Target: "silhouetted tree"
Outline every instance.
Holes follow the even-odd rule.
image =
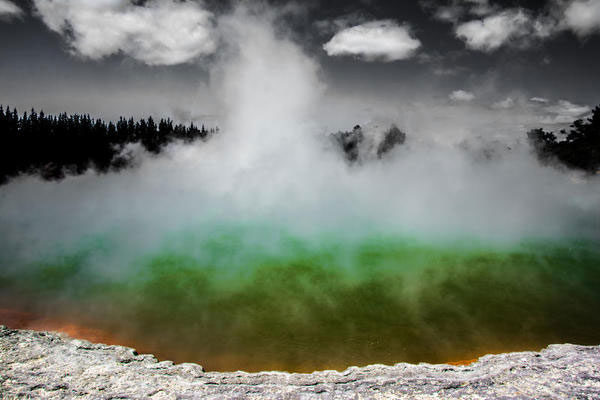
[[[125,146],[132,143],[140,143],[149,152],[157,154],[167,145],[176,139],[190,142],[200,139],[207,139],[209,135],[204,126],[200,131],[191,123],[189,127],[181,124],[174,125],[173,121],[162,119],[157,127],[152,117],[135,122],[133,118],[127,119],[121,117],[116,123],[91,118],[89,114],[83,115],[69,115],[62,113],[57,116],[47,115],[42,111],[38,113],[34,110],[19,117],[16,109],[0,106],[0,184],[20,174],[38,174],[47,179],[61,179],[67,174],[81,174],[91,167],[100,172],[106,172],[127,167],[131,164],[131,158],[123,154]]]
[[[358,161],[362,158],[361,154],[364,150],[365,135],[361,126],[357,124],[352,131],[340,132],[334,133],[330,135],[341,149],[345,157],[350,163],[354,163]],[[380,141],[373,144],[378,158],[381,159],[396,146],[404,144],[406,140],[406,134],[400,130],[397,126],[392,125],[389,129],[383,132],[383,135]]]
[[[547,132],[542,129],[535,129],[528,132],[527,134],[530,145],[540,161],[546,164],[550,163],[555,160],[570,168],[583,170],[589,173],[598,173],[600,170],[600,106],[597,106],[592,112],[591,117],[586,120],[579,119],[572,123],[568,132],[563,129],[560,133],[566,137],[562,140],[558,140],[557,136],[551,132]]]
[[[406,140],[406,134],[399,129],[396,125],[392,125],[384,134],[384,138],[377,148],[377,154],[378,158],[382,158],[383,155],[388,152],[396,146],[404,144]]]
[[[364,136],[361,125],[355,125],[352,131],[348,132],[338,132],[332,135],[333,137],[340,146],[345,155],[346,159],[350,162],[354,162],[358,160],[359,154],[359,147],[364,139]]]

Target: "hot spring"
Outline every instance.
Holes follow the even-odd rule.
[[[247,179],[229,190],[219,190],[235,178],[222,171],[214,184],[192,164],[187,169],[174,159],[150,160],[146,166],[116,175],[70,177],[58,183],[25,178],[1,188],[1,308],[26,313],[20,327],[49,325],[50,330],[70,323],[104,333],[97,340],[129,345],[164,359],[199,362],[209,370],[267,370],[310,371],[376,363],[460,361],[488,353],[540,348],[549,344],[567,342],[590,344],[599,342],[600,319],[595,311],[600,304],[600,250],[597,239],[598,211],[592,207],[597,197],[597,180],[576,183],[560,172],[530,165],[538,176],[533,186],[524,184],[529,176],[514,174],[516,162],[498,162],[470,175],[472,170],[447,166],[427,172],[427,184],[414,174],[423,173],[406,165],[416,159],[400,151],[397,161],[354,168],[337,159],[333,175],[323,172],[319,178],[293,173],[303,181],[280,179],[276,188],[270,187],[271,172],[260,170],[264,184]],[[488,175],[505,180],[506,186],[489,183]],[[201,144],[194,151],[209,152],[210,144]],[[458,178],[465,191],[451,191]],[[438,162],[458,162],[445,154]],[[204,158],[199,168],[215,162]],[[182,185],[181,170],[190,186]]]
[[[310,371],[376,363],[461,361],[489,353],[541,348],[552,343],[600,344],[600,184],[597,176],[587,177],[540,165],[522,140],[525,130],[487,120],[487,130],[511,143],[495,157],[481,159],[458,143],[481,133],[465,119],[458,128],[444,121],[435,126],[436,114],[403,112],[391,118],[408,134],[407,142],[383,159],[368,158],[350,166],[330,145],[323,98],[327,90],[320,77],[319,66],[299,46],[276,30],[271,19],[240,10],[219,19],[219,29],[228,32],[229,50],[212,68],[211,83],[222,112],[222,133],[205,143],[172,145],[160,158],[142,153],[138,167],[109,175],[90,173],[54,182],[23,176],[0,188],[0,323],[52,329],[71,326],[94,333],[99,340],[126,345],[178,362],[198,362],[210,370],[269,370]]]
[[[322,232],[298,236],[278,226],[247,222],[232,224],[212,224],[170,233],[150,248],[131,255],[108,276],[99,271],[105,264],[117,262],[113,254],[128,251],[128,235],[114,232],[82,238],[69,249],[56,249],[22,265],[16,265],[13,254],[2,252],[2,266],[11,266],[11,273],[2,273],[2,307],[23,310],[55,320],[66,321],[110,333],[114,342],[135,345],[140,351],[156,353],[162,359],[199,362],[211,370],[267,370],[309,371],[375,363],[416,362],[441,362],[471,359],[484,353],[540,348],[550,343],[569,342],[593,344],[599,340],[600,319],[594,309],[600,305],[600,253],[596,241],[567,239],[498,244],[467,239],[458,241],[377,234],[351,235]]]

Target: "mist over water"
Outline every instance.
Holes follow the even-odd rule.
[[[343,368],[355,364],[457,360],[490,352],[537,348],[556,342],[598,343],[600,320],[594,311],[600,304],[600,185],[597,177],[584,177],[538,164],[523,140],[524,132],[497,131],[500,143],[478,139],[481,133],[450,125],[436,127],[425,111],[421,127],[383,160],[367,155],[358,165],[348,165],[327,134],[332,121],[346,116],[331,116],[327,88],[320,78],[319,65],[286,35],[273,11],[239,8],[217,21],[228,49],[211,67],[211,87],[222,110],[221,133],[206,143],[174,144],[161,157],[144,156],[138,167],[116,174],[98,175],[92,172],[53,183],[26,176],[0,188],[0,303],[51,317],[69,319],[110,332],[121,341],[168,359],[199,362],[209,369],[234,370]],[[364,122],[367,135],[377,136],[388,122],[406,126],[404,121],[356,121],[348,111],[347,129]],[[482,157],[482,147],[492,150],[492,156]]]

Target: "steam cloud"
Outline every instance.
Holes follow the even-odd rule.
[[[277,35],[275,29],[276,13],[262,11],[263,17],[241,6],[235,12],[219,18],[218,27],[231,40],[225,53],[213,67],[212,89],[223,111],[223,134],[208,142],[192,146],[173,145],[164,157],[145,159],[139,168],[114,175],[70,177],[59,183],[42,182],[32,177],[22,178],[0,189],[2,196],[0,207],[3,234],[8,242],[49,243],[75,241],[85,233],[100,232],[122,227],[124,222],[137,233],[130,238],[143,248],[152,241],[145,236],[161,239],[161,232],[214,218],[278,220],[298,229],[330,229],[343,232],[347,225],[361,226],[365,223],[392,232],[422,232],[451,236],[459,234],[520,239],[530,236],[597,235],[597,229],[590,221],[598,217],[598,180],[592,177],[584,184],[577,183],[565,172],[540,166],[522,141],[523,126],[494,124],[492,114],[480,121],[470,117],[470,110],[452,120],[438,108],[438,123],[430,119],[429,111],[409,109],[402,114],[407,120],[390,120],[408,132],[408,142],[387,160],[365,164],[358,168],[347,166],[332,148],[327,133],[331,112],[324,83],[319,80],[319,65],[291,41]],[[464,149],[465,142],[477,148],[499,146],[499,158],[478,164]],[[586,111],[565,101],[556,113]],[[468,92],[456,91],[453,98],[466,101],[472,97]],[[365,131],[377,132],[377,120],[367,121]],[[482,139],[484,125],[495,127],[486,139]],[[347,119],[348,128],[360,121]]]

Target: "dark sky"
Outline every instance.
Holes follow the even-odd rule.
[[[255,13],[272,12],[275,16],[271,20],[280,34],[289,37],[320,64],[320,73],[330,92],[342,97],[362,95],[389,101],[403,99],[466,102],[504,109],[521,106],[535,97],[546,107],[565,108],[568,114],[554,113],[558,117],[569,117],[600,102],[600,7],[597,0],[505,1],[484,0],[414,1],[342,0],[293,2],[278,0],[260,8],[257,2],[222,2],[103,0],[0,0],[0,103],[15,105],[22,109],[34,106],[52,112],[86,112],[110,118],[120,114],[148,114],[171,115],[178,119],[199,118],[212,113],[209,72],[228,40],[219,28],[221,18],[241,4],[250,4]],[[205,40],[186,32],[199,24],[207,33]],[[144,20],[143,9],[155,14],[156,20]],[[136,18],[142,18],[139,29],[131,29]],[[182,5],[192,7],[177,14]],[[177,22],[189,15],[190,21]]]

